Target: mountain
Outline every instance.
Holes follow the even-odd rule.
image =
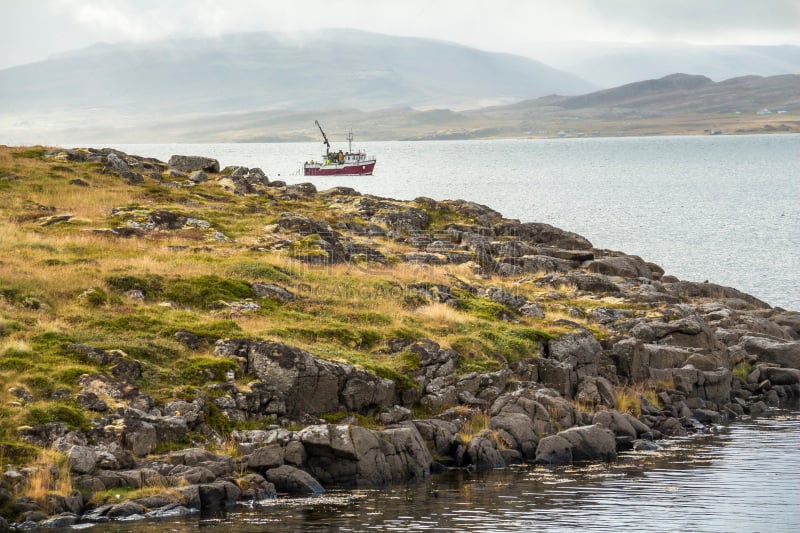
[[[576,96],[547,96],[506,105],[461,111],[442,109],[419,110],[398,107],[371,111],[348,109],[288,112],[279,110],[222,114],[175,120],[158,120],[125,129],[95,126],[64,132],[63,137],[70,139],[100,139],[106,142],[139,143],[162,142],[251,142],[318,141],[320,137],[313,120],[319,119],[328,132],[356,131],[359,140],[514,138],[523,137],[596,136],[731,133],[800,132],[800,74],[767,77],[747,76],[716,82],[705,76],[673,74],[659,79],[647,80]]]
[[[55,111],[89,109],[128,112],[147,112],[169,115],[284,109],[290,111],[352,107],[365,110],[400,106],[465,108],[520,100],[552,93],[581,94],[597,86],[528,58],[506,54],[491,53],[443,41],[382,35],[349,30],[319,30],[300,37],[274,33],[257,33],[163,41],[141,44],[101,44],[39,62],[0,71],[0,111]]]
[[[573,73],[602,87],[613,87],[645,79],[658,78],[677,72],[682,72],[705,75],[716,81],[749,75],[771,76],[785,74],[800,74],[800,46],[789,45],[775,46],[752,46],[746,45],[708,46],[677,43],[644,43],[638,44],[618,43],[572,42],[568,43],[544,43],[531,55],[548,64]]]

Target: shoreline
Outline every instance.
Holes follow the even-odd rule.
[[[0,160],[10,193],[22,199],[36,196],[25,188],[29,180],[63,181],[63,196],[86,183],[95,190],[118,190],[142,201],[69,215],[56,208],[29,217],[12,214],[21,231],[66,250],[58,239],[97,239],[120,256],[142,247],[150,254],[194,254],[163,274],[109,269],[102,284],[68,302],[42,301],[32,310],[31,296],[12,288],[3,293],[3,326],[18,342],[38,343],[37,313],[73,316],[99,328],[99,316],[139,317],[126,341],[115,343],[116,328],[98,337],[82,332],[43,350],[80,362],[84,371],[63,394],[79,405],[86,420],[78,427],[65,418],[15,429],[24,442],[63,453],[76,492],[51,498],[50,508],[22,494],[36,470],[8,469],[2,478],[19,526],[63,527],[71,523],[165,516],[209,510],[282,493],[319,493],[332,486],[368,487],[424,479],[446,468],[492,469],[523,462],[553,465],[615,460],[621,449],[650,447],[664,436],[684,434],[746,414],[753,416],[800,394],[800,313],[774,308],[733,288],[679,280],[637,256],[597,249],[584,237],[544,224],[509,220],[487,206],[465,201],[399,201],[363,195],[345,186],[319,192],[314,185],[272,181],[258,169],[227,167],[207,158],[175,156],[168,163],[109,150],[18,150]],[[192,386],[176,398],[176,383],[153,387],[154,375],[169,365],[134,342],[158,318],[160,347],[198,372],[175,369],[178,381]],[[33,386],[6,374],[3,385],[14,385],[12,412],[31,421],[34,404],[45,410],[54,397],[36,399]],[[150,491],[127,501],[96,502],[89,495],[125,488]],[[354,286],[371,296],[291,291],[303,282],[316,289]],[[81,262],[35,259],[82,281]],[[187,299],[197,282],[214,283],[215,296]],[[251,316],[276,322],[267,334],[253,334]],[[195,256],[213,265],[226,261],[237,268],[201,270]],[[401,289],[395,296],[375,298],[387,286]],[[96,253],[96,265],[118,261]],[[15,353],[4,347],[0,361],[14,359]],[[230,258],[252,256],[259,259],[234,264]],[[192,315],[179,329],[173,325],[187,313]],[[213,279],[210,273],[239,272]]]

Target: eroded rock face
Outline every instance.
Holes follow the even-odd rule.
[[[303,445],[307,456],[306,464],[310,472],[324,484],[343,486],[378,486],[390,483],[425,478],[430,474],[431,456],[425,443],[414,425],[408,424],[376,432],[357,426],[338,425],[334,426],[322,425],[310,426],[298,432],[298,438]]]
[[[308,353],[281,343],[243,339],[227,339],[216,342],[215,355],[233,358],[243,367],[244,372],[258,377],[263,385],[262,393],[266,401],[252,407],[256,409],[266,408],[277,414],[288,415],[317,414],[342,411],[375,412],[384,410],[395,404],[395,385],[392,381],[378,377],[348,365],[320,359]]]

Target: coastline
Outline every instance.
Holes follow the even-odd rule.
[[[168,402],[142,391],[154,363],[147,352],[121,349],[108,340],[56,342],[52,353],[77,359],[86,370],[66,392],[90,415],[81,428],[62,419],[16,429],[23,441],[63,452],[76,492],[61,496],[59,512],[21,494],[34,470],[7,470],[4,480],[18,526],[35,521],[45,527],[128,517],[202,511],[281,493],[317,493],[326,486],[363,487],[423,479],[445,468],[492,469],[520,462],[563,464],[615,460],[618,449],[654,447],[661,436],[683,434],[747,414],[754,416],[800,393],[800,313],[774,308],[733,288],[681,281],[637,256],[594,248],[585,237],[544,224],[509,220],[488,207],[471,202],[417,199],[408,203],[368,196],[344,187],[319,192],[312,184],[288,184],[271,180],[257,169],[220,166],[209,158],[178,158],[167,163],[108,150],[20,150],[38,166],[27,175],[23,157],[2,154],[7,188],[21,200],[37,196],[24,188],[31,179],[63,181],[63,189],[119,187],[142,201],[134,205],[106,205],[79,215],[35,208],[32,216],[2,213],[45,244],[59,238],[90,235],[106,243],[131,242],[176,254],[188,252],[209,262],[239,254],[249,257],[250,271],[218,280],[221,298],[180,301],[204,271],[180,272],[181,280],[123,269],[76,297],[83,313],[122,317],[144,313],[197,312],[187,326],[171,333],[175,356],[203,364],[197,373],[180,377],[195,389]],[[13,287],[3,293],[4,329],[14,339],[34,341],[30,296]],[[275,327],[265,335],[247,334],[248,313],[287,312],[296,320],[320,305],[318,328]],[[165,489],[121,503],[95,503],[87,495],[122,487]],[[332,325],[324,323],[327,315],[372,297],[387,303]],[[31,384],[16,384],[14,409],[30,414],[26,405],[50,400],[34,397]],[[263,228],[240,227],[222,215],[226,209],[235,216],[270,219]],[[193,320],[218,321],[221,315],[234,324],[206,331]],[[61,302],[39,302],[42,313],[67,309]],[[185,444],[203,437],[217,452]],[[353,294],[332,289],[358,279]],[[348,348],[340,353],[324,353],[328,345]],[[396,323],[388,310],[397,308],[404,321]],[[252,275],[261,260],[270,266]],[[227,438],[229,453],[217,453]]]

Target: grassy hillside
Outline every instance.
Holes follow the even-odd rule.
[[[66,157],[44,158],[45,148],[0,148],[0,416],[0,449],[6,461],[25,461],[34,451],[20,439],[20,427],[58,421],[84,430],[98,414],[80,407],[76,400],[81,376],[110,371],[109,366],[135,360],[143,365],[135,386],[159,402],[209,393],[236,364],[213,355],[214,342],[219,338],[246,337],[280,340],[324,358],[349,363],[395,381],[400,387],[413,386],[405,372],[416,364],[413,357],[388,356],[383,345],[392,338],[430,338],[461,353],[459,373],[500,368],[502,364],[538,353],[541,343],[580,324],[602,337],[605,330],[575,314],[574,308],[632,307],[612,297],[574,296],[572,288],[538,287],[534,277],[487,278],[475,263],[435,265],[401,263],[401,254],[418,251],[409,234],[361,236],[347,228],[367,224],[356,210],[351,190],[334,190],[311,195],[301,187],[273,187],[258,195],[237,195],[222,188],[216,178],[195,184],[153,173],[143,183],[131,184],[104,169],[102,163],[68,161]],[[299,233],[285,220],[304,221],[306,216],[329,224],[352,245],[362,244],[380,252],[381,257],[365,253],[334,265],[324,260],[328,254],[314,230]],[[426,232],[435,236],[447,223],[476,222],[459,204],[421,199],[414,202],[375,201],[373,211],[417,208],[431,217]],[[546,311],[546,319],[508,313],[508,308],[476,294],[476,288],[493,285],[537,301]],[[255,283],[273,283],[294,293],[294,301],[255,295]],[[438,303],[422,295],[436,292],[439,285],[452,288],[451,303]],[[98,360],[79,345],[117,351],[111,361]],[[190,348],[175,337],[179,331],[197,335],[199,344]],[[223,431],[237,424],[209,415]]]

